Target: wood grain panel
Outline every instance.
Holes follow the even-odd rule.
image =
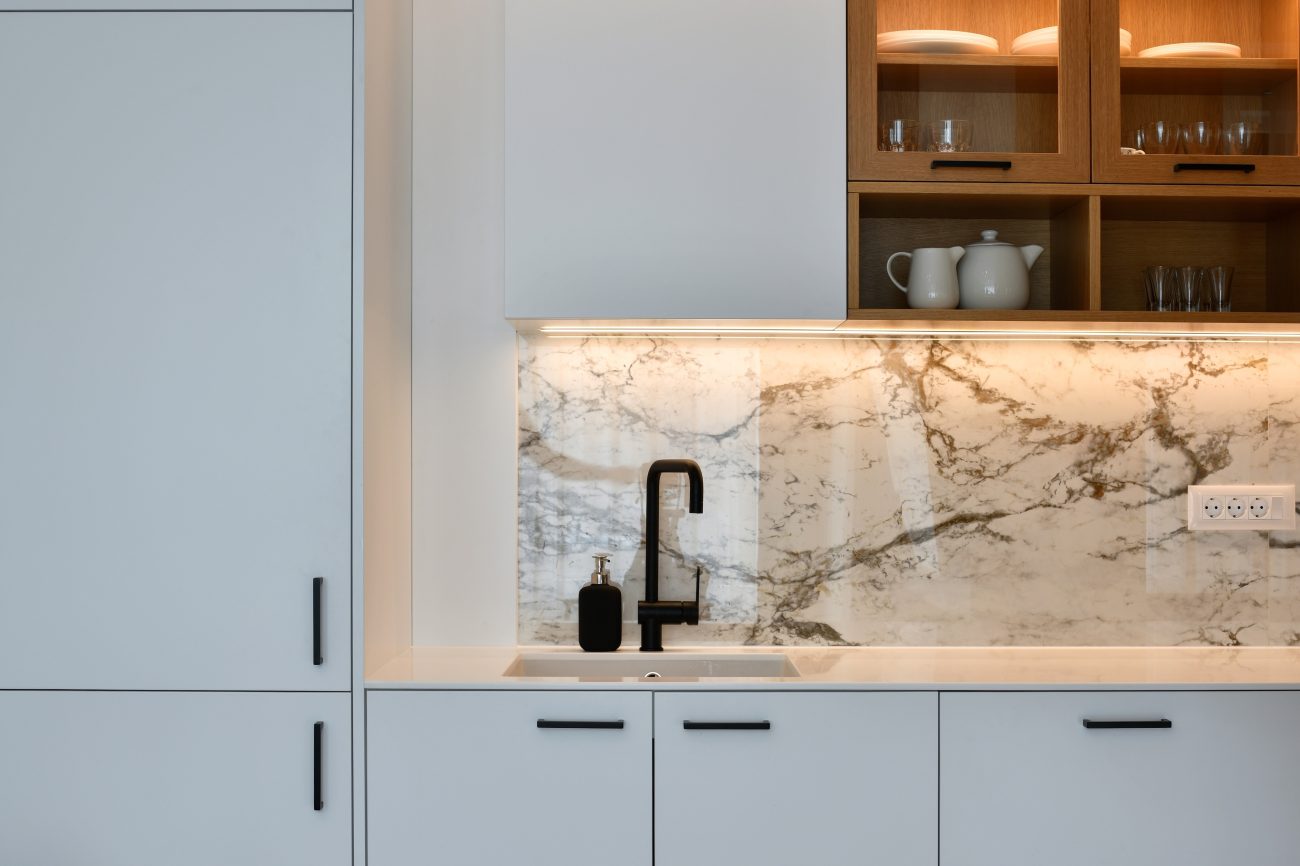
[[[1145,310],[1143,268],[1154,265],[1234,266],[1233,309],[1240,312],[1264,312],[1267,308],[1267,222],[1217,221],[1192,222],[1186,221],[1121,220],[1103,219],[1101,229],[1102,308],[1106,310]]]

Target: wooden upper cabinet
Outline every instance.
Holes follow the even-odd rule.
[[[1094,180],[1104,182],[1202,184],[1300,184],[1300,161],[1297,157],[1297,62],[1300,28],[1297,0],[1092,0]],[[1225,43],[1239,48],[1241,57],[1142,57],[1145,50],[1172,44],[1193,42]],[[1122,55],[1114,35],[1122,28],[1132,34],[1131,54]],[[1142,149],[1141,155],[1120,149]]]
[[[1024,181],[1081,182],[1089,181],[1089,0],[848,0],[849,142],[849,180]],[[986,53],[935,53],[905,45],[878,43],[883,34],[922,29],[968,32],[996,40],[996,48],[984,39]],[[1036,53],[1020,53],[1015,44],[1018,37],[1048,27],[1057,27],[1057,46],[1039,47]],[[950,120],[966,122],[969,142],[940,139],[933,125]],[[890,141],[883,129],[897,124],[906,127],[905,134]]]

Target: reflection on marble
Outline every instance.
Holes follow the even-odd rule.
[[[644,473],[655,458],[691,457],[705,474],[705,513],[689,516],[680,479],[665,479],[661,598],[690,598],[694,564],[704,566],[702,625],[664,629],[667,644],[995,646],[1002,645],[1300,645],[1300,533],[1187,533],[1184,494],[1189,483],[1293,482],[1300,473],[1300,344],[1251,342],[890,341],[869,339],[587,338],[520,337],[519,427],[520,643],[576,643],[576,593],[591,572],[589,554],[608,550],[624,594],[627,644],[636,642],[635,601],[642,596]]]

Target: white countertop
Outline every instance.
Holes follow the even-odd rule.
[[[576,647],[412,647],[367,676],[367,689],[472,688],[513,689],[692,689],[933,690],[1172,689],[1300,689],[1300,648],[874,648],[710,647],[666,649],[662,656],[695,653],[710,655],[783,652],[798,669],[800,677],[615,679],[600,678],[504,676],[517,654],[575,654]],[[619,654],[638,654],[636,647],[619,650]]]

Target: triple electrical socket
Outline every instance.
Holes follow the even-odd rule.
[[[1188,530],[1233,531],[1295,530],[1296,526],[1295,484],[1282,485],[1195,485],[1188,488]]]

